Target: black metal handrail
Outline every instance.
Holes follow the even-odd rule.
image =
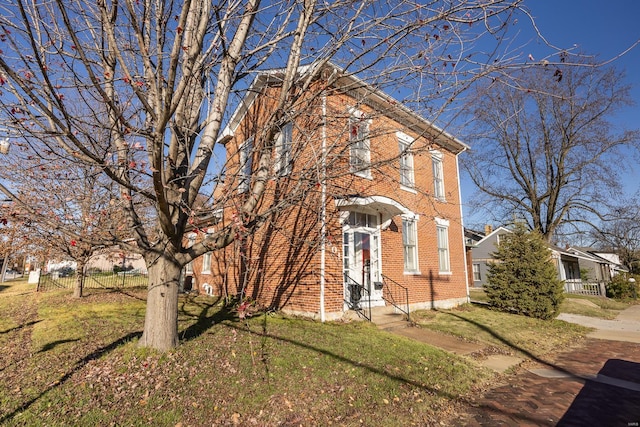
[[[345,300],[349,307],[362,317],[368,321],[372,321],[371,297],[371,293],[369,289],[349,276],[347,273],[344,273],[344,281],[347,285],[349,290],[349,300]],[[364,310],[360,303],[362,299],[363,291],[368,295],[367,302],[367,310]],[[355,296],[359,296],[356,300]]]
[[[390,290],[387,293],[383,292],[383,299],[392,305],[397,309],[406,315],[408,321],[410,321],[409,296],[409,292],[408,288],[402,285],[390,278],[382,274],[383,286]],[[404,293],[404,309],[399,305],[403,302],[397,302],[395,296],[396,292],[392,291],[388,285],[392,284],[398,288],[400,288],[400,293]]]

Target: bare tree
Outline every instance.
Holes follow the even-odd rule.
[[[350,0],[320,3],[310,0],[295,2],[251,0],[221,3],[151,0],[50,1],[14,0],[1,7],[0,32],[3,53],[0,59],[0,86],[4,120],[20,145],[19,156],[72,163],[94,168],[113,183],[112,204],[104,209],[122,211],[128,236],[134,237],[135,245],[128,244],[118,232],[99,238],[79,236],[93,245],[116,244],[144,255],[149,271],[149,287],[144,332],[139,344],[165,350],[177,344],[177,311],[180,271],[187,263],[206,252],[222,249],[241,237],[238,230],[250,233],[263,224],[254,214],[270,181],[279,180],[279,174],[269,167],[282,124],[305,111],[303,102],[318,102],[306,92],[323,64],[330,60],[339,65],[345,74],[355,74],[376,88],[389,89],[420,113],[441,112],[472,81],[515,59],[509,51],[499,49],[502,37],[520,6],[520,0],[483,0],[380,3]],[[211,196],[225,169],[223,128],[233,107],[246,96],[250,81],[257,72],[280,67],[281,82],[273,96],[269,119],[259,129],[262,144],[254,154],[256,171],[250,183],[249,197],[237,206],[237,221],[188,246],[184,233],[197,223],[196,218],[224,207],[232,199],[224,196],[203,203],[195,201],[204,194]],[[65,224],[40,212],[18,194],[10,195],[41,222],[76,236]],[[273,204],[280,211],[301,199],[314,178],[287,195],[289,201]],[[475,52],[471,49],[480,38],[492,43],[490,53]],[[298,73],[301,64],[314,64],[303,77]]]
[[[621,263],[633,273],[640,271],[640,212],[638,212],[638,206],[637,201],[633,201],[625,206],[620,206],[613,209],[605,216],[598,226],[589,233],[595,243],[600,249],[613,251],[619,255]]]
[[[467,157],[464,164],[478,190],[475,206],[490,212],[495,220],[510,221],[515,218],[526,220],[530,228],[539,230],[549,242],[561,228],[582,229],[607,211],[609,203],[621,187],[619,160],[623,148],[633,148],[638,140],[638,130],[619,130],[611,121],[617,111],[631,103],[629,87],[625,85],[622,74],[612,68],[598,66],[594,63],[563,53],[555,64],[540,64],[509,73],[507,78],[498,79],[479,88],[471,104],[474,120],[471,156]]]

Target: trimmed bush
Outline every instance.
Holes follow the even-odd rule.
[[[496,262],[489,265],[488,282],[485,288],[489,303],[494,308],[502,311],[515,313],[541,319],[551,319],[557,315],[564,296],[564,287],[562,281],[558,280],[557,270],[551,258],[551,252],[541,235],[537,231],[527,232],[523,225],[517,225],[511,234],[506,236],[501,242],[493,256]]]

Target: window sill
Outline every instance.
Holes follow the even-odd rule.
[[[450,271],[439,271],[438,274],[442,276],[451,276],[453,273]]]
[[[372,174],[370,172],[356,171],[352,171],[353,174],[359,177],[369,180],[373,180]]]
[[[400,187],[401,190],[409,192],[413,194],[417,194],[417,189],[416,191],[415,187],[409,187],[401,184]]]
[[[417,275],[421,275],[421,272],[419,271],[404,271],[403,274],[406,275],[411,275],[415,276]]]

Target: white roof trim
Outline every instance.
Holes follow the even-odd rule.
[[[421,136],[427,135],[432,137],[434,141],[451,151],[458,154],[469,149],[469,146],[418,114],[413,111],[382,91],[368,84],[352,74],[344,74],[344,70],[329,62],[323,66],[339,74],[333,82],[333,86],[342,88],[347,91],[359,92],[365,102],[373,108],[382,108],[386,115]],[[258,74],[249,88],[248,93],[238,106],[220,135],[218,141],[222,141],[226,138],[233,137],[234,133],[259,93],[269,82],[281,80],[284,69],[264,70]],[[302,75],[313,70],[320,62],[298,67],[298,75]]]

